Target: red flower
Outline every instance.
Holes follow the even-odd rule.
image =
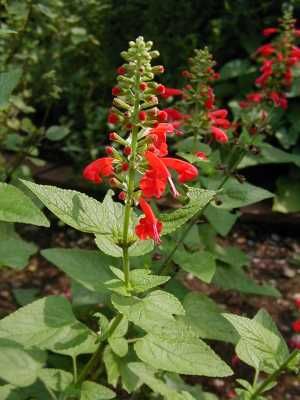
[[[213,90],[211,87],[208,87],[208,91],[206,95],[207,96],[206,100],[204,104],[205,108],[208,110],[212,109],[214,105],[215,97]]]
[[[173,158],[162,158],[161,160],[167,167],[175,170],[178,174],[178,181],[181,183],[192,180],[198,176],[198,171],[196,167],[189,163],[185,161],[179,159]]]
[[[256,53],[261,55],[265,57],[266,57],[274,53],[275,52],[275,48],[270,44],[266,44],[261,46],[256,50]]]
[[[161,241],[159,236],[161,232],[162,228],[162,224],[156,217],[153,212],[149,204],[142,198],[140,198],[139,204],[145,216],[138,221],[140,222],[136,225],[135,230],[136,234],[141,240],[152,239],[159,244]]]
[[[213,126],[211,128],[211,132],[214,139],[218,142],[223,144],[228,142],[228,137],[225,132],[221,129],[217,127]]]
[[[196,156],[201,160],[206,160],[208,159],[206,154],[204,152],[200,151],[198,151],[197,153],[196,151]]]
[[[174,96],[181,96],[182,94],[182,90],[178,89],[165,87],[165,91],[161,93],[160,94],[162,98],[167,99]]]
[[[251,101],[255,103],[260,103],[262,101],[263,97],[263,95],[261,93],[257,92],[252,92],[254,93],[250,93],[245,97],[250,101]]]
[[[108,177],[113,175],[114,173],[113,162],[113,158],[107,157],[103,157],[105,158],[100,158],[94,161],[86,166],[83,172],[83,175],[85,179],[95,183],[101,183],[103,177]]]
[[[295,301],[294,299],[295,303],[295,305],[299,310],[300,308],[300,296],[298,293],[295,297]]]
[[[263,36],[267,37],[272,35],[278,32],[278,29],[276,28],[271,27],[269,28],[262,29],[264,30],[262,32]]]
[[[163,111],[167,113],[168,118],[168,122],[169,122],[173,125],[175,129],[179,128],[182,123],[187,119],[191,117],[190,116],[189,114],[184,114],[173,108],[167,108],[163,110]]]
[[[295,333],[300,333],[300,320],[296,320],[292,325],[292,328]]]
[[[275,91],[274,91],[269,94],[269,97],[273,102],[276,107],[280,107],[284,109],[288,108],[287,107],[287,101],[286,97],[282,94]]]
[[[148,162],[150,168],[146,172],[140,181],[140,187],[142,191],[144,197],[149,198],[153,197],[160,198],[165,191],[168,180],[172,178],[168,170],[162,162],[160,158],[159,158],[150,151],[145,152],[145,157]],[[176,189],[175,188],[174,194],[177,195]]]
[[[164,156],[168,154],[168,148],[166,140],[166,137],[167,133],[172,133],[174,132],[174,128],[172,124],[166,123],[161,123],[156,126],[156,127],[151,129],[149,133],[150,138],[151,136],[152,142],[152,148],[154,153],[159,156]]]

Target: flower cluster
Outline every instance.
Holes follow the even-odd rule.
[[[208,143],[215,141],[223,144],[228,142],[228,138],[227,131],[231,125],[228,119],[228,111],[225,109],[217,109],[215,102],[215,95],[212,87],[212,83],[219,78],[219,74],[214,71],[215,62],[206,47],[202,50],[195,50],[195,56],[189,59],[189,69],[182,72],[183,76],[188,79],[188,83],[185,87],[183,93],[184,102],[187,107],[189,114],[184,114],[189,116],[184,121],[185,131],[194,135],[195,146],[199,138],[203,138]],[[196,155],[202,159],[206,158],[205,153],[196,151]]]
[[[138,203],[144,215],[140,220],[135,230],[137,236],[142,240],[151,238],[159,243],[162,224],[156,217],[149,203],[150,199],[162,197],[166,192],[168,184],[174,197],[179,194],[175,186],[171,172],[176,172],[179,183],[184,183],[197,177],[198,171],[194,166],[185,161],[176,158],[168,157],[167,135],[174,134],[175,129],[173,124],[167,122],[169,113],[158,108],[158,96],[166,96],[179,94],[166,89],[163,85],[154,82],[155,75],[163,73],[163,66],[151,66],[152,59],[158,56],[158,52],[152,50],[152,42],[145,42],[141,36],[134,42],[130,42],[128,51],[120,53],[126,62],[118,68],[117,84],[112,90],[113,98],[113,106],[109,113],[108,122],[118,129],[119,133],[114,131],[109,134],[109,138],[113,145],[106,147],[107,156],[94,161],[85,168],[83,174],[86,179],[95,183],[101,183],[105,178],[112,187],[120,190],[119,199],[125,201],[127,207],[131,207]]]
[[[289,9],[284,14],[278,28],[272,27],[267,28],[262,31],[263,37],[277,36],[270,42],[264,44],[257,49],[255,53],[255,57],[260,64],[260,74],[256,79],[255,83],[259,90],[247,95],[246,100],[241,102],[240,107],[245,108],[254,106],[264,101],[271,101],[275,107],[287,108],[287,102],[286,93],[292,84],[293,74],[292,67],[300,61],[300,48],[295,45],[296,38],[300,36],[300,31],[295,28],[295,22]]]

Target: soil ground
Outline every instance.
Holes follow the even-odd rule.
[[[285,338],[288,342],[292,335],[291,324],[297,317],[297,313],[294,303],[295,296],[300,293],[300,268],[291,261],[296,254],[300,254],[300,235],[295,227],[291,232],[289,226],[283,231],[282,226],[278,227],[256,224],[243,223],[237,225],[231,235],[226,239],[226,243],[237,245],[249,255],[251,263],[248,273],[258,281],[276,282],[276,286],[282,294],[281,298],[277,299],[260,296],[242,295],[233,291],[224,292],[214,287],[207,285],[192,277],[186,276],[184,284],[192,290],[205,292],[229,310],[237,314],[252,317],[258,309],[263,307],[271,314]],[[0,269],[0,318],[14,311],[19,306],[16,299],[16,289],[36,288],[38,296],[44,296],[52,294],[62,294],[69,298],[71,297],[69,280],[65,275],[39,255],[32,257],[27,268],[21,271],[17,271],[4,268]],[[27,225],[22,232],[23,236],[39,244],[40,248],[61,247],[93,248],[93,242],[90,236],[80,235],[67,227],[44,230],[42,235]],[[300,381],[298,376],[285,375],[280,378],[280,384],[270,393],[269,398],[273,400],[300,400]],[[230,398],[230,392],[233,387],[234,380],[210,379],[201,379],[200,382],[207,390],[215,393],[223,400]],[[240,362],[234,362],[235,377],[252,379],[252,371]],[[217,343],[216,348],[229,363],[234,355],[232,347],[220,346]],[[188,378],[192,382],[198,382],[198,379]]]

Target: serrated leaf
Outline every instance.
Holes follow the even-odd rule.
[[[176,298],[176,297],[166,292],[159,290],[157,290],[152,292],[142,299],[135,297],[127,297],[115,294],[112,295],[112,303],[117,310],[122,314],[126,316],[127,319],[147,331],[150,331],[160,326],[169,321],[174,321],[173,315],[184,315],[185,312],[180,302]]]
[[[124,357],[128,352],[128,343],[126,339],[123,337],[126,335],[128,328],[128,321],[127,319],[123,317],[121,322],[115,330],[112,335],[109,336],[108,341],[114,353],[120,357]]]
[[[42,202],[42,203],[60,219],[68,225],[82,232],[110,234],[110,232],[107,226],[103,222],[103,211],[102,204],[96,200],[82,193],[71,190],[61,189],[54,186],[40,185],[28,181],[22,180],[22,181]]]
[[[41,254],[49,261],[65,272],[70,277],[91,291],[95,291],[102,294],[103,302],[108,297],[109,292],[104,283],[114,278],[109,266],[113,262],[112,258],[98,251],[54,248],[52,249],[47,249],[42,251]]]
[[[31,200],[28,196],[27,196],[19,189],[13,185],[4,183],[0,183],[0,221],[11,222],[27,223],[39,226],[43,226],[47,227],[50,226],[49,222],[42,212],[39,209]]]
[[[211,204],[210,203],[206,209],[205,208],[204,214],[210,224],[211,224],[218,234],[225,236],[228,234],[239,217],[241,215],[238,212],[232,213],[226,210],[221,209],[216,207]]]
[[[81,393],[80,400],[105,400],[114,399],[115,397],[115,393],[110,389],[104,386],[94,382],[86,381],[82,383],[81,389]]]
[[[297,166],[300,166],[300,155],[286,152],[267,143],[263,143],[259,146],[260,150],[260,155],[256,156],[247,155],[242,161],[239,165],[239,169],[248,167],[256,165],[267,164],[293,163]]]
[[[153,335],[149,333],[144,337],[135,343],[134,348],[139,358],[144,362],[155,368],[159,367],[160,369],[181,374],[220,377],[228,376],[232,374],[231,370],[213,351],[209,346],[199,339],[188,337],[182,337],[170,338]]]
[[[158,371],[143,363],[137,362],[133,362],[128,365],[129,369],[133,371],[133,373],[137,375],[143,383],[147,385],[155,393],[157,393],[164,397],[167,400],[185,400],[185,397],[183,396],[160,379],[155,376]]]
[[[119,367],[117,360],[117,356],[113,353],[110,347],[111,346],[106,346],[104,350],[103,357],[103,361],[105,366],[107,377],[107,379],[108,383],[114,387],[116,387],[120,376],[120,372]]]
[[[167,282],[170,278],[171,277],[165,276],[153,275],[150,270],[142,269],[134,269],[136,270],[132,270],[130,276],[130,280],[132,288],[135,293],[142,293],[158,286],[162,285]]]
[[[280,292],[276,288],[269,285],[264,284],[260,285],[253,280],[244,272],[242,268],[235,265],[231,265],[217,264],[217,268],[212,283],[221,288],[227,290],[236,290],[242,293],[247,293],[265,296],[269,296],[280,297]]]
[[[14,68],[6,72],[1,72],[0,75],[0,107],[2,107],[6,106],[13,91],[19,82],[21,78],[22,74],[22,69],[20,68]]]
[[[30,257],[37,251],[37,247],[33,244],[25,241],[21,239],[9,239],[5,240],[0,240],[0,266],[6,266],[17,269],[21,269],[27,266]]]
[[[9,383],[21,387],[25,387],[31,385],[36,381],[38,374],[46,360],[45,354],[40,351],[26,351],[17,343],[11,340],[5,339],[0,339],[0,378]]]
[[[179,209],[175,211],[167,213],[160,213],[160,219],[163,224],[163,235],[168,234],[176,230],[190,219],[197,213],[202,209],[213,199],[217,192],[214,191],[195,188],[189,188],[187,195],[189,199],[188,203]]]
[[[198,336],[204,339],[208,339],[219,340],[227,342],[236,343],[238,339],[238,336],[230,324],[223,316],[221,310],[215,302],[204,294],[196,293],[189,293],[185,298],[183,304],[186,312],[185,319],[197,333]]]
[[[21,308],[0,321],[0,338],[5,338],[10,339],[26,347],[35,346],[42,349],[48,349],[57,353],[69,355],[75,357],[80,354],[92,353],[97,349],[96,339],[96,335],[74,317],[70,303],[65,298],[56,296],[50,296],[36,301],[28,305]]]
[[[239,334],[241,339],[239,341],[236,348],[236,353],[241,360],[258,370],[270,373],[274,372],[285,361],[289,354],[287,347],[281,337],[277,335],[274,331],[267,328],[256,320],[231,314],[224,314],[224,317],[232,324]],[[269,320],[268,322],[263,322],[268,326],[270,326]]]
[[[175,253],[173,257],[174,262],[180,266],[184,270],[191,273],[198,278],[203,281],[207,283],[211,282],[215,272],[216,268],[215,256],[211,253],[206,251],[199,251],[191,253],[184,250],[180,250]]]
[[[62,370],[51,368],[44,368],[39,372],[38,376],[40,380],[44,383],[46,387],[55,392],[57,392],[61,393],[65,391],[68,386],[72,383],[73,379],[73,377],[71,373]]]
[[[103,252],[113,257],[123,257],[123,251],[121,247],[117,244],[116,244],[114,239],[112,235],[100,235],[95,234],[95,242],[98,248]],[[135,257],[143,255],[148,253],[153,250],[154,244],[152,240],[138,240],[128,248],[130,258],[131,257]]]

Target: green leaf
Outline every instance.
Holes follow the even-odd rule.
[[[98,248],[103,252],[113,257],[123,257],[123,251],[121,247],[115,243],[115,240],[112,235],[102,235],[98,234],[100,235],[95,235],[95,241]],[[143,255],[148,253],[153,250],[154,244],[152,240],[138,240],[128,248],[130,258],[131,257],[135,257]]]
[[[76,191],[61,189],[54,186],[40,185],[28,181],[22,180],[22,181],[42,202],[42,203],[60,219],[65,223],[78,230],[84,232],[109,234],[110,232],[104,221],[102,204],[96,200],[82,193]]]
[[[163,224],[163,235],[168,234],[176,230],[184,224],[209,203],[213,199],[217,192],[214,191],[195,188],[188,188],[188,192],[187,195],[189,199],[188,203],[179,209],[175,211],[167,213],[160,213],[160,219]]]
[[[149,387],[153,392],[161,395],[167,400],[185,400],[185,397],[169,386],[164,382],[160,379],[155,376],[157,371],[149,366],[139,362],[133,362],[128,365],[130,370],[139,377],[141,381]]]
[[[6,72],[1,72],[0,75],[0,107],[2,107],[6,106],[9,101],[11,94],[18,84],[21,78],[22,74],[22,69],[20,68],[14,68]]]
[[[217,246],[215,250],[216,250],[216,258],[224,263],[231,265],[233,265],[239,267],[247,266],[249,263],[249,259],[248,255],[239,248],[234,246],[228,246],[220,247],[222,246]]]
[[[116,387],[120,376],[120,372],[119,367],[117,360],[117,356],[113,353],[110,347],[111,346],[106,346],[104,350],[103,357],[103,361],[105,366],[107,377],[107,379],[108,383],[114,387]]]
[[[28,196],[27,196],[19,189],[12,185],[4,183],[0,183],[0,221],[10,222],[14,222],[27,223],[39,226],[43,226],[47,227],[50,226],[49,222],[42,212],[35,205]]]
[[[204,214],[208,221],[213,227],[219,235],[226,236],[230,231],[240,215],[238,212],[232,213],[226,210],[221,209],[214,206],[214,205],[211,204],[205,209]]]
[[[277,187],[277,192],[274,200],[273,211],[285,213],[297,212],[300,211],[300,201],[299,203],[300,195],[300,184],[298,180],[292,180],[287,177],[283,176],[278,179],[276,183]]]
[[[246,275],[242,268],[235,265],[231,265],[217,264],[217,268],[212,283],[221,288],[227,290],[236,290],[242,293],[246,293],[267,296],[280,297],[280,292],[275,288],[269,285],[260,285]]]
[[[16,300],[19,305],[23,306],[28,304],[32,302],[37,299],[37,296],[39,292],[39,289],[35,288],[31,288],[25,289],[19,288],[21,289],[13,289],[13,293]]]
[[[132,271],[131,270],[130,279],[131,285],[134,292],[137,293],[142,293],[147,291],[158,286],[162,285],[168,281],[169,281],[170,277],[166,276],[153,275],[150,270],[146,269],[136,269]]]
[[[278,369],[281,365],[285,361],[289,354],[287,347],[281,336],[278,336],[277,332],[274,328],[266,314],[257,316],[257,319],[252,319],[231,314],[224,314],[224,317],[232,324],[239,334],[241,338],[236,347],[236,353],[240,359],[257,370],[271,373]]]
[[[183,304],[186,312],[185,319],[197,333],[201,338],[208,339],[219,340],[227,342],[236,343],[238,339],[238,336],[235,331],[221,313],[222,311],[215,302],[204,294],[196,293],[189,293],[185,298]]]
[[[128,343],[126,339],[123,337],[126,335],[128,328],[128,321],[124,316],[121,322],[111,336],[109,336],[108,341],[114,353],[120,357],[124,357],[128,352]]]
[[[20,387],[25,387],[31,385],[36,381],[38,374],[46,360],[44,353],[39,351],[26,351],[18,344],[13,341],[6,339],[0,339],[0,378],[7,382]]]
[[[259,146],[260,150],[260,155],[256,156],[247,155],[239,165],[239,169],[251,166],[265,164],[274,164],[289,163],[293,163],[297,166],[300,166],[300,155],[289,153],[282,150],[278,148],[274,147],[267,143],[264,143]]]
[[[207,283],[211,282],[215,272],[216,268],[215,257],[212,253],[205,251],[199,251],[191,253],[184,250],[180,250],[175,253],[173,257],[174,262],[180,266],[184,270],[191,273],[198,278],[203,281]]]
[[[226,80],[239,77],[240,76],[246,75],[255,71],[255,69],[247,59],[236,59],[226,63],[221,69],[220,72],[221,77],[219,78],[222,80]]]
[[[47,139],[53,141],[57,141],[61,140],[67,136],[70,132],[70,130],[68,127],[64,126],[56,126],[54,125],[47,129],[46,134],[47,135],[45,135]]]
[[[115,393],[110,389],[104,386],[94,382],[87,381],[82,383],[81,389],[81,393],[80,400],[105,400],[114,399],[115,397]]]
[[[241,183],[231,177],[224,185],[222,190],[218,196],[222,203],[221,205],[216,207],[229,210],[236,208],[243,207],[250,204],[256,203],[274,196],[271,192],[260,188],[245,182],[246,183]],[[213,189],[217,183],[214,180],[211,184]],[[204,181],[208,182],[207,180]]]
[[[114,278],[109,266],[113,263],[113,259],[105,254],[101,254],[99,251],[67,249],[54,248],[43,250],[41,253],[46,259],[55,265],[76,281],[91,291],[95,291],[103,295],[103,301],[106,299],[109,292],[104,283]]]
[[[139,358],[144,362],[155,368],[159,367],[160,369],[172,372],[189,375],[199,375],[215,377],[222,377],[232,375],[231,369],[214,353],[212,349],[201,340],[196,338],[180,336],[168,338],[167,336],[157,336],[149,333],[135,343],[134,348]]]
[[[73,377],[71,373],[62,370],[50,368],[45,368],[41,370],[40,371],[38,377],[44,383],[46,387],[55,392],[61,393],[65,391],[69,385],[73,382]]]
[[[10,339],[26,347],[35,346],[42,349],[48,349],[57,353],[69,355],[75,357],[80,354],[92,353],[97,349],[96,340],[97,336],[84,325],[75,319],[70,303],[65,298],[56,296],[50,296],[36,301],[22,308],[11,314],[0,321],[0,338],[5,338]]]
[[[30,257],[37,251],[37,247],[33,244],[25,241],[21,239],[15,239],[11,239],[1,240],[0,243],[0,266],[6,266],[17,269],[22,269],[27,266]]]
[[[116,309],[130,321],[147,331],[151,331],[157,327],[162,326],[165,322],[174,321],[173,315],[184,315],[185,312],[181,304],[176,297],[166,292],[159,290],[157,290],[152,292],[142,299],[135,297],[127,297],[116,294],[112,294],[112,303]]]
[[[17,388],[13,385],[9,384],[5,384],[7,385],[0,386],[0,399],[3,400],[22,400],[26,399],[26,395],[22,393],[22,389],[18,388]]]

